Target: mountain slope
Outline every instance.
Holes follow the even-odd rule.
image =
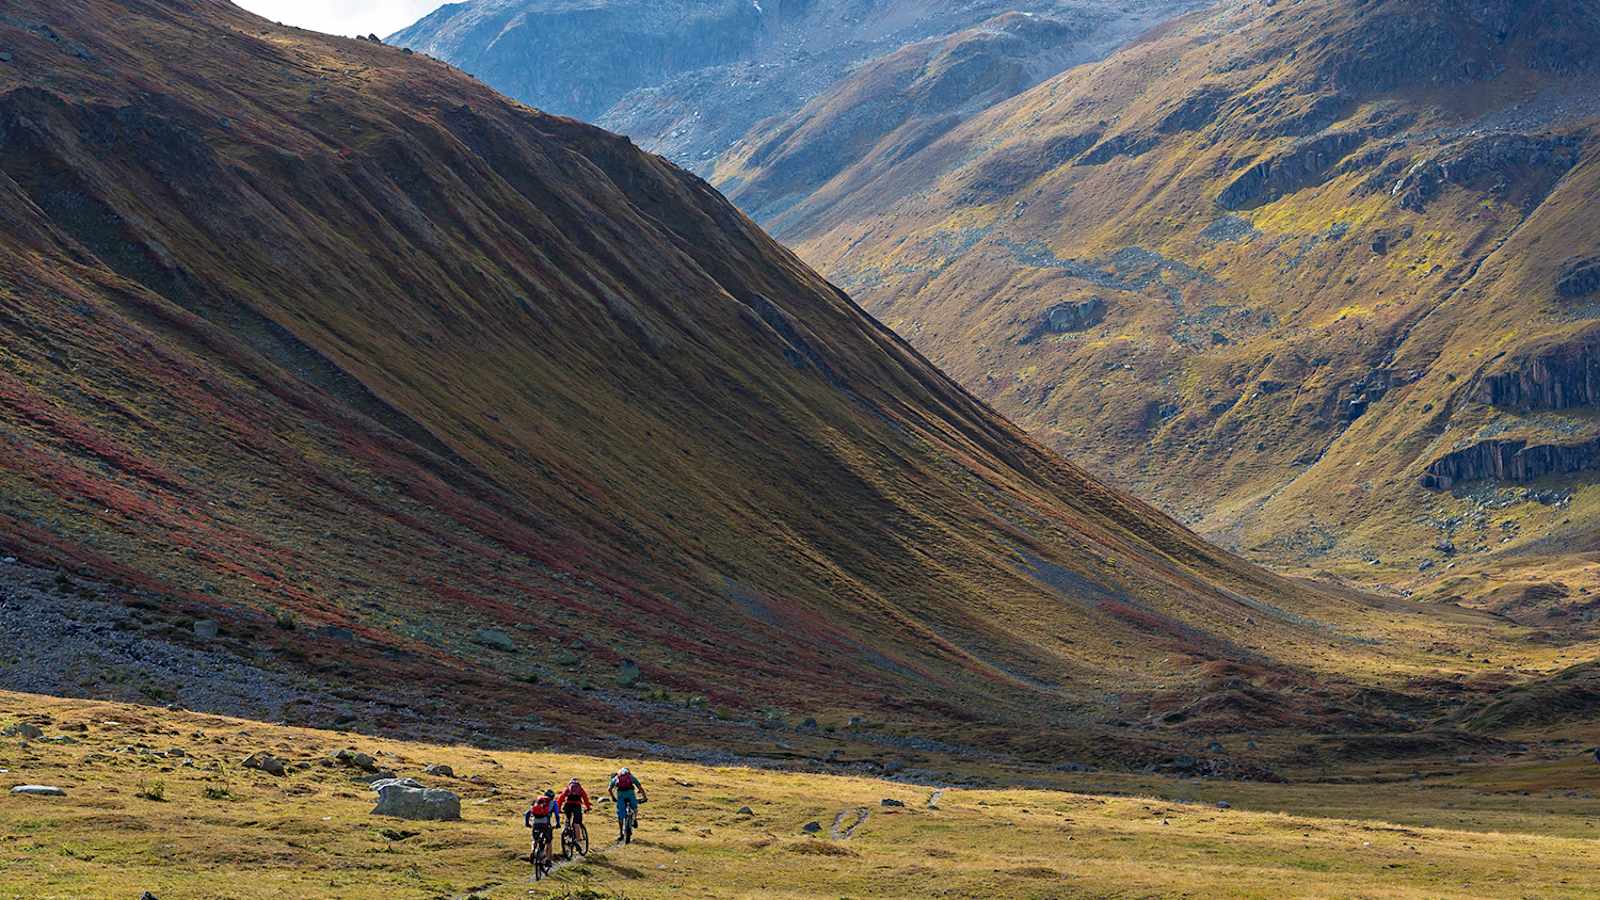
[[[990,24],[1002,16],[1030,15],[1040,20],[1027,39],[967,54],[949,73],[942,90],[923,96],[923,111],[963,117],[977,94],[1006,97],[1073,63],[1099,57],[1152,22],[1195,4],[1194,0],[1025,0],[932,4],[908,0],[769,0],[609,0],[578,4],[556,0],[475,0],[446,5],[388,40],[463,67],[509,95],[550,112],[577,117],[633,138],[642,146],[703,174],[753,129],[772,129],[853,75],[858,66],[905,67],[891,58],[909,44],[943,41],[967,29],[1000,29],[1017,36],[1017,27]],[[970,36],[963,42],[972,50],[983,43]]]
[[[1592,2],[1493,3],[1309,1],[1291,4],[1226,3],[1161,29],[1102,63],[1067,72],[989,111],[885,172],[845,172],[848,191],[821,191],[774,221],[778,232],[949,372],[1045,441],[1230,545],[1287,565],[1408,581],[1467,559],[1471,568],[1524,568],[1526,578],[1592,582],[1584,552],[1594,547],[1596,432],[1590,370],[1599,232],[1590,223],[1599,186],[1600,9]],[[1460,584],[1445,594],[1476,601],[1480,586]]]
[[[0,40],[12,57],[0,70],[0,323],[0,545],[26,562],[64,565],[107,586],[59,580],[53,605],[118,597],[135,615],[114,626],[187,644],[192,621],[220,621],[219,645],[255,666],[297,675],[353,700],[385,699],[391,718],[663,737],[679,740],[720,726],[704,703],[743,723],[760,710],[875,710],[920,731],[980,721],[1013,735],[1148,712],[1248,678],[1271,678],[1274,691],[1343,671],[1355,682],[1402,677],[1430,660],[1359,636],[1395,620],[1393,609],[1288,583],[1215,550],[1146,505],[1109,490],[1044,450],[956,386],[699,181],[614,135],[515,105],[440,63],[393,48],[274,27],[219,0],[79,1],[45,10],[6,5]],[[31,665],[76,693],[132,690],[113,668],[61,664],[23,633]],[[1283,704],[1275,716],[1362,716],[1324,687]],[[284,718],[314,715],[297,697],[278,697]]]

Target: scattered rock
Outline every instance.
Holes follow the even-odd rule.
[[[754,813],[751,807],[747,805],[741,806],[737,812],[738,815],[752,816]]]
[[[0,63],[8,63],[13,59],[12,54],[8,51],[0,51]],[[6,557],[4,561],[9,564],[15,562],[14,557]]]
[[[0,731],[0,735],[21,737],[25,739],[39,739],[43,737],[43,732],[38,726],[25,722],[15,724]]]
[[[861,727],[864,723],[863,717],[859,716],[850,716],[847,722],[847,727],[854,728]]]
[[[151,892],[146,891],[141,893],[140,900],[159,900],[159,898]]]
[[[371,755],[349,749],[341,749],[330,756],[329,760],[335,764],[350,768],[355,768],[367,772],[378,772],[378,767],[375,760]]]
[[[221,631],[216,621],[207,619],[195,621],[192,628],[193,633],[196,638],[202,641],[208,641],[216,639]]]
[[[50,796],[61,797],[66,796],[65,790],[54,786],[26,784],[11,788],[11,793],[15,795],[44,796]]]
[[[264,752],[257,752],[248,757],[243,764],[245,768],[255,769],[277,777],[281,777],[287,774],[287,768],[284,761]]]
[[[809,834],[814,834],[819,832],[823,829],[819,821],[811,821],[802,826],[802,831]]]
[[[474,642],[486,647],[504,652],[514,652],[518,649],[515,640],[506,632],[496,629],[479,629],[472,638]]]
[[[1231,809],[1231,804],[1227,801],[1218,801],[1216,804],[1216,808],[1220,810],[1226,810]]]
[[[881,806],[886,807],[903,807],[906,805],[903,802],[892,798],[885,798],[880,801]]]
[[[452,767],[448,765],[436,764],[427,766],[423,771],[430,776],[441,777],[454,778],[455,774]]]
[[[372,787],[379,795],[379,801],[370,814],[417,820],[460,820],[460,797],[447,790],[426,787],[413,779],[385,779],[373,783]]]

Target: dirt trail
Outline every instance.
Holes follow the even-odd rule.
[[[543,880],[547,880],[566,868],[607,854],[622,848],[624,844],[620,838],[598,849],[591,849],[587,855],[574,856],[571,860],[563,859],[557,854],[553,865]],[[528,879],[530,883],[535,880],[530,872]]]
[[[850,809],[841,810],[836,816],[831,829],[831,837],[835,840],[848,840],[857,828],[866,822],[870,815],[870,810],[865,807],[858,807]],[[854,814],[854,818],[847,826],[843,826],[847,817]]]

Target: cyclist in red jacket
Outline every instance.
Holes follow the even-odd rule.
[[[533,849],[531,860],[536,864],[549,861],[552,854],[553,830],[560,826],[560,814],[554,791],[548,790],[536,798],[525,813],[525,826],[533,830]]]
[[[570,819],[573,824],[578,825],[583,824],[584,812],[592,808],[591,799],[577,778],[573,778],[558,797],[558,805],[561,813]]]

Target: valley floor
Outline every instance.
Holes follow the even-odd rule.
[[[1482,767],[1383,784],[1378,770],[1354,774],[1361,783],[1275,785],[1093,773],[1065,776],[1060,789],[961,789],[858,778],[411,743],[148,707],[0,692],[0,729],[26,722],[41,728],[44,738],[0,737],[0,894],[6,897],[299,897],[820,897],[1305,896],[1418,897],[1593,896],[1600,887],[1600,767],[1588,755]],[[650,790],[637,841],[531,883],[521,811],[532,791],[579,775],[593,791],[622,763],[634,765]],[[374,793],[350,769],[320,762],[346,746],[374,755],[378,766],[457,792],[464,802],[460,822],[417,822],[371,816]],[[291,764],[284,778],[241,767],[245,757],[262,750]],[[608,844],[610,822],[599,806],[591,819],[596,849]],[[58,785],[64,798],[11,794],[18,784]],[[425,765],[451,765],[455,778],[426,776]]]

